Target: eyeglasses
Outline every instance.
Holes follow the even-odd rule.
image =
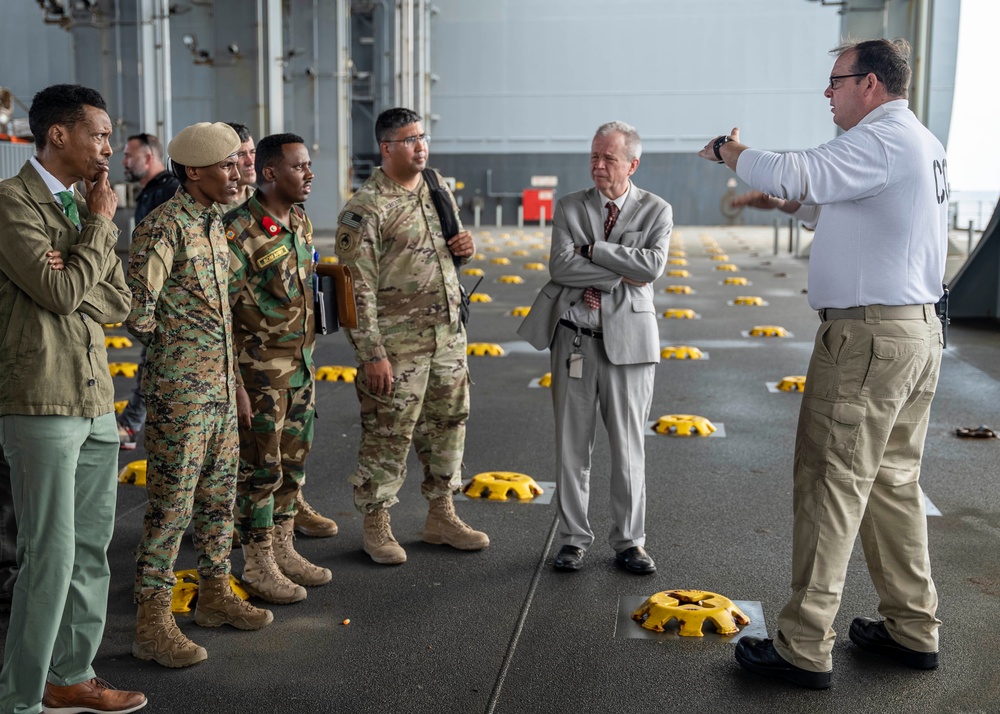
[[[429,134],[423,134],[410,136],[403,139],[391,140],[384,140],[380,143],[403,143],[408,148],[414,148],[419,141],[427,145],[431,138]]]
[[[839,75],[829,77],[829,89],[834,90],[838,89],[840,85],[835,83],[838,81],[846,78],[859,77],[865,77],[872,72],[867,72],[863,73],[858,73]]]

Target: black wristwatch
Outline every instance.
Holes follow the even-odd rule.
[[[714,142],[713,147],[714,153],[720,164],[725,163],[725,162],[720,153],[721,146],[734,140],[730,136],[726,135],[719,136]]]
[[[593,244],[588,244],[582,247],[581,253],[584,257],[592,262]]]

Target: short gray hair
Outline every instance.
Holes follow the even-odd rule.
[[[611,121],[600,126],[595,133],[595,137],[604,137],[614,133],[619,133],[623,135],[626,151],[626,157],[629,161],[640,158],[642,151],[642,146],[640,137],[636,129],[632,126],[626,123],[619,121]]]

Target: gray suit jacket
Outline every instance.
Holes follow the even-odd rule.
[[[612,364],[632,364],[658,362],[660,349],[652,282],[663,274],[672,228],[672,208],[666,201],[633,185],[608,240],[604,240],[602,209],[606,199],[594,188],[577,191],[558,200],[554,213],[549,267],[551,280],[543,287],[518,330],[519,335],[540,351],[549,347],[561,315],[582,299],[586,288],[592,286],[602,292],[601,316],[605,351]],[[574,247],[594,243],[592,262],[574,252]],[[648,284],[639,287],[623,283],[622,276]]]

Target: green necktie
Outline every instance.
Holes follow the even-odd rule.
[[[65,214],[75,226],[80,226],[80,220],[78,208],[75,202],[73,191],[62,191],[57,194],[62,203]]]

